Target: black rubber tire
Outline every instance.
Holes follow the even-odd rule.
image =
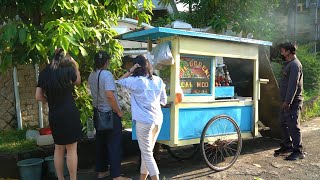
[[[218,115],[209,120],[202,132],[200,143],[200,147],[201,153],[208,167],[215,171],[221,171],[225,170],[229,168],[235,163],[237,159],[240,154],[242,146],[242,142],[241,133],[240,129],[235,120],[230,117],[226,115]],[[231,148],[224,148],[227,146],[231,144],[232,142],[230,143],[226,140],[222,141],[219,139],[215,141],[214,140],[214,145],[211,144],[207,142],[205,142],[206,134],[210,126],[221,119],[229,121],[232,124],[236,134],[236,151],[235,149]],[[206,153],[208,149],[215,149],[215,154],[213,153],[209,154],[211,155],[216,155],[216,161],[218,161],[218,157],[217,155],[219,152],[220,156],[221,162],[213,163],[209,160]],[[218,166],[219,163],[224,162],[225,157],[224,155],[228,156],[230,152],[230,149],[233,156],[233,157],[230,162],[223,166]],[[235,151],[234,155],[232,151],[232,150],[235,150]],[[221,150],[221,147],[223,147],[224,151]],[[206,148],[207,145],[210,148]],[[215,143],[218,142],[217,144]],[[223,154],[226,153],[228,154]],[[212,160],[214,159],[213,157]]]

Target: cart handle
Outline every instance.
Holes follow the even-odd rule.
[[[258,100],[260,100],[260,94],[261,92],[260,93],[261,88],[260,85],[263,84],[267,84],[269,81],[269,79],[259,79],[258,88]]]

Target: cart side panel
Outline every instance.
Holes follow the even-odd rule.
[[[197,138],[201,137],[201,134],[207,122],[212,118],[218,115],[224,114],[229,116],[233,118],[237,123],[240,128],[241,132],[252,132],[252,127],[253,115],[252,117],[253,107],[251,106],[235,106],[233,107],[226,107],[204,108],[184,108],[179,110],[179,125],[178,140],[185,140],[190,139]]]
[[[170,140],[170,108],[162,108],[163,116],[163,121],[161,129],[157,140]],[[137,140],[136,133],[136,128],[135,123],[132,123],[132,140]]]

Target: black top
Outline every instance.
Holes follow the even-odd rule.
[[[75,103],[74,99],[72,95],[73,90],[73,86],[72,82],[76,81],[77,77],[73,67],[71,66],[59,68],[55,70],[47,66],[44,70],[40,72],[38,84],[37,86],[42,88],[47,98],[49,109],[49,123],[52,130],[53,137],[56,144],[64,145],[74,143],[80,138],[81,134],[81,130],[80,115]]]

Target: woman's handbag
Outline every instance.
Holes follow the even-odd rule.
[[[102,69],[99,73],[98,78],[97,95],[97,108],[94,108],[94,118],[93,116],[94,121],[94,125],[96,130],[99,131],[112,130],[114,127],[114,114],[112,110],[111,110],[107,112],[103,112],[98,109],[98,105],[99,87],[99,81],[100,75],[102,71]]]
[[[107,112],[103,112],[95,108],[94,109],[94,125],[96,130],[99,131],[112,130],[114,125],[113,111],[112,110]]]

